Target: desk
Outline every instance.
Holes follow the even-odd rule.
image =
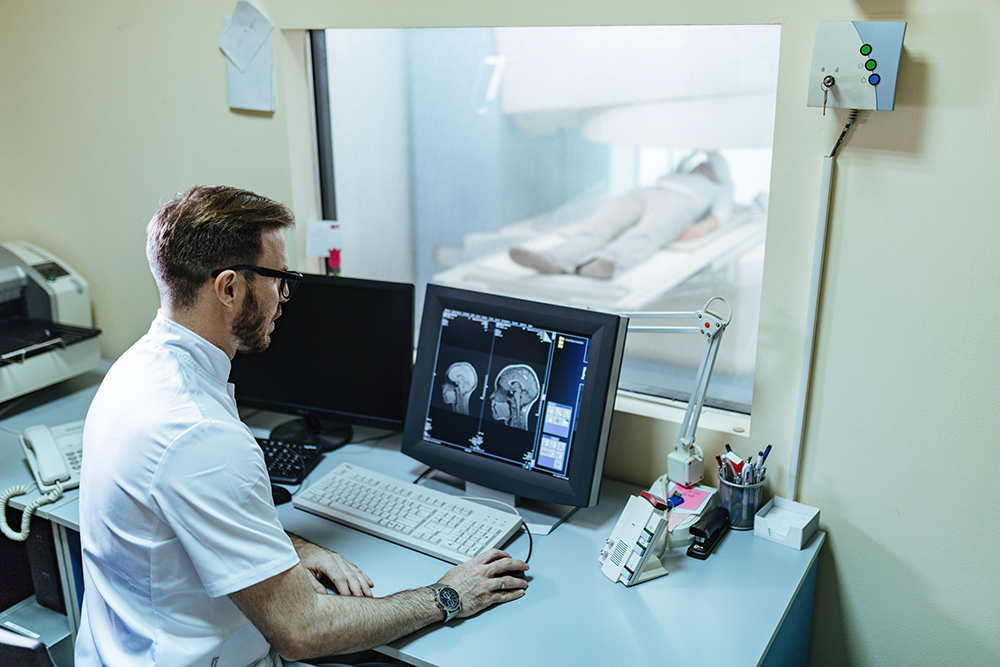
[[[548,536],[535,537],[527,596],[474,617],[432,626],[382,648],[384,652],[414,664],[447,667],[529,665],[607,665],[653,661],[684,665],[784,665],[805,663],[815,583],[817,555],[826,537],[821,531],[801,552],[754,536],[749,532],[730,531],[706,562],[690,558],[678,549],[663,558],[670,575],[630,588],[611,582],[601,574],[597,557],[629,495],[639,489],[605,479],[598,506],[580,510]],[[375,582],[375,593],[380,596],[434,582],[451,566],[447,563],[295,509],[290,503],[278,507],[284,528],[338,552],[361,567]],[[347,446],[328,455],[306,482],[314,481],[344,460],[407,480],[413,480],[425,467],[400,453],[397,436],[384,442]],[[58,424],[82,418],[97,387],[90,386],[61,396],[49,403],[1,421],[2,426],[18,431],[34,423]],[[0,470],[0,486],[26,482],[31,478],[14,436],[0,432],[0,455],[5,463]],[[38,511],[59,526],[77,529],[77,491],[71,491],[58,503]],[[519,534],[505,549],[521,559],[528,553],[528,537]],[[359,428],[360,437],[371,433]]]
[[[476,617],[425,629],[381,649],[412,664],[445,667],[531,665],[615,665],[627,659],[632,665],[646,660],[681,665],[714,665],[805,664],[818,552],[826,536],[819,532],[802,552],[753,536],[751,532],[729,531],[708,561],[687,558],[683,550],[672,550],[662,559],[670,575],[630,588],[610,582],[599,570],[598,555],[628,497],[639,489],[605,479],[599,505],[578,511],[548,536],[534,537],[528,593],[523,599],[488,610]],[[294,509],[290,503],[278,508],[285,528],[336,551],[361,567],[373,579],[377,596],[434,582],[450,568],[450,564]],[[309,478],[315,480],[344,460],[410,481],[425,469],[389,443],[376,446],[351,445],[328,455]],[[505,547],[512,556],[523,558],[528,554],[528,539],[523,533]]]
[[[11,621],[36,632],[49,648],[56,665],[71,665],[75,632],[79,623],[79,597],[83,592],[76,587],[83,577],[80,568],[78,526],[78,489],[68,490],[57,502],[38,507],[34,516],[50,521],[56,551],[58,572],[67,611],[67,617],[35,603],[33,597],[0,612],[0,622]],[[0,491],[19,485],[30,485],[33,479],[16,435],[7,431],[19,432],[35,424],[56,425],[84,418],[91,402],[110,363],[104,361],[96,370],[7,402],[2,407],[0,426],[8,430],[0,430]],[[21,511],[40,495],[35,486],[28,494],[12,498],[8,505]],[[19,530],[20,525],[11,527]]]

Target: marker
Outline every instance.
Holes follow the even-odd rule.
[[[733,451],[728,443],[725,445],[727,452],[727,453],[731,453]]]

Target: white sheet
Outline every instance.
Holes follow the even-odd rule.
[[[610,280],[599,280],[573,275],[544,275],[513,262],[506,251],[509,246],[518,245],[535,250],[543,250],[556,244],[575,230],[575,223],[556,230],[534,234],[521,223],[484,239],[482,234],[470,241],[485,244],[494,250],[480,258],[469,260],[435,275],[433,279],[438,284],[556,303],[614,311],[640,310],[706,267],[733,260],[764,242],[766,215],[759,207],[739,207],[730,224],[695,241],[677,242],[663,249],[646,261]]]

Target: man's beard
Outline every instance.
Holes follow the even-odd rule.
[[[262,352],[269,346],[270,342],[268,327],[271,319],[261,306],[254,291],[250,289],[246,294],[241,312],[236,317],[233,324],[233,335],[236,341],[237,352],[250,353]],[[280,315],[280,304],[274,316]]]

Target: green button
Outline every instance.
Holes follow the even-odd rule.
[[[868,44],[864,44],[860,49],[861,54],[866,56],[870,55],[872,51],[872,47]]]
[[[865,62],[865,67],[868,71],[872,71],[876,69],[877,64],[875,60],[874,59],[870,59]]]

